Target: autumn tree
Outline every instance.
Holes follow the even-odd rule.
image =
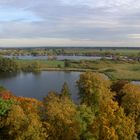
[[[13,97],[13,98],[9,100],[6,100],[2,99],[6,102],[4,104],[3,102],[3,107],[1,109],[2,113],[0,117],[0,135],[2,139],[11,140],[32,140],[36,139],[39,140],[43,140],[47,137],[46,130],[43,126],[43,124],[41,121],[41,119],[37,112],[33,110],[37,110],[35,109],[30,109],[33,107],[31,104],[31,100],[29,104],[25,103],[27,102],[21,104],[16,98],[17,97]],[[14,103],[11,104],[10,100],[14,100]],[[25,105],[23,106],[22,104],[23,104]],[[35,105],[34,106],[36,108]]]
[[[59,97],[61,96],[54,94],[56,93],[52,92],[44,99],[45,113],[45,120],[49,125],[49,133],[48,140],[68,140],[78,140],[80,132],[78,123],[76,119],[76,107],[68,97],[62,98]]]
[[[113,93],[112,95],[109,88],[110,86],[110,82],[104,78],[101,74],[97,73],[89,72],[85,72],[87,73],[84,73],[80,75],[80,79],[77,82],[77,83],[79,90],[79,94],[81,101],[81,103],[83,103],[87,105],[87,106],[91,106],[92,108],[95,112],[95,114],[99,112],[99,105],[100,101],[106,99],[104,98],[109,98],[109,99],[113,97]]]
[[[134,118],[134,119],[136,123],[136,132],[139,136],[140,134],[140,87],[139,85],[135,85],[130,83],[130,84],[125,85],[121,91],[124,96],[122,98],[122,107],[123,107],[126,114],[128,116],[132,118]]]
[[[69,99],[71,95],[70,92],[68,85],[65,81],[64,83],[61,90],[61,96],[63,97],[67,96]]]
[[[81,99],[81,104],[85,104],[90,107],[95,115],[95,117],[91,126],[91,132],[93,135],[95,139],[100,140],[104,139],[105,140],[117,140],[121,139],[126,140],[132,140],[135,138],[134,123],[130,118],[126,116],[122,108],[118,106],[118,103],[113,100],[113,95],[115,94],[110,91],[110,84],[109,80],[106,80],[101,74],[90,72],[86,72],[81,75],[80,78],[78,82],[79,92]]]
[[[8,91],[2,87],[0,87],[0,139],[13,140],[135,140],[140,134],[140,86],[129,83],[128,82],[120,81],[111,84],[111,81],[107,79],[102,75],[98,73],[90,72],[85,72],[80,75],[80,78],[77,83],[79,90],[79,94],[81,101],[79,104],[74,104],[70,98],[69,89],[66,81],[63,86],[60,94],[55,92],[51,92],[44,98],[43,102],[37,100],[33,98],[17,97],[13,95]],[[113,97],[119,97],[118,99]]]
[[[121,105],[122,99],[122,98],[124,95],[123,91],[122,93],[121,91],[125,85],[129,83],[129,81],[123,80],[118,80],[120,81],[116,81],[112,83],[111,87],[111,91],[115,92],[115,96],[114,96],[116,101],[120,104],[118,105]]]
[[[101,104],[100,102],[100,110],[99,114],[94,120],[92,125],[91,126],[91,132],[92,132],[94,137],[98,140],[133,140],[136,138],[135,131],[135,124],[133,120],[126,116],[122,108],[119,107],[117,103],[112,100],[105,102],[103,100]]]

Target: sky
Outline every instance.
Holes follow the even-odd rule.
[[[0,0],[0,47],[28,47],[51,46],[92,46],[131,47],[140,47],[140,0]]]

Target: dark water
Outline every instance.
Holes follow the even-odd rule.
[[[55,59],[60,60],[66,60],[64,59],[73,60],[80,60],[84,59],[88,60],[92,59],[90,60],[97,60],[102,58],[103,57],[95,56],[73,56],[75,55],[71,56],[66,56],[60,55],[55,57],[57,58]],[[26,59],[30,60],[34,60],[38,59],[47,60],[48,58],[48,56],[34,56],[28,55],[30,56],[17,56],[15,57],[14,55],[14,58],[21,59],[27,60]],[[13,58],[13,56],[4,56],[8,58]],[[105,57],[103,58],[110,59],[111,59],[111,57]]]
[[[81,72],[61,72],[57,71],[53,72],[48,71],[44,71],[40,73],[28,73],[10,74],[6,74],[0,75],[0,85],[5,87],[14,93],[15,95],[20,96],[30,97],[35,98],[41,100],[48,94],[48,92],[53,90],[54,91],[60,92],[62,86],[65,81],[68,83],[72,95],[72,99],[76,101],[77,101],[78,94],[77,93],[78,91],[76,85],[76,81],[78,80],[80,73]]]
[[[5,87],[11,91],[16,95],[19,96],[30,97],[35,98],[41,100],[47,95],[49,91],[55,91],[60,92],[62,86],[65,81],[68,83],[72,97],[72,98],[74,101],[78,101],[78,90],[76,86],[76,82],[79,78],[79,74],[80,76],[81,72],[69,72],[51,71],[44,71],[40,73],[27,73],[9,74],[0,74],[0,85]],[[140,84],[140,81],[132,81],[132,83],[136,84]]]

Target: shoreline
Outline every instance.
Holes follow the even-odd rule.
[[[89,69],[84,69],[70,68],[43,68],[39,71],[62,71],[66,72],[64,71],[77,72],[83,72],[90,71],[97,72],[95,70]]]
[[[113,81],[120,80],[134,81],[140,81],[140,79],[131,78],[133,79],[131,79],[127,78],[129,79],[125,78],[124,79],[118,78],[111,78],[111,76],[105,72],[102,72],[90,69],[83,69],[69,68],[63,68],[65,69],[61,68],[44,68],[40,70],[40,72],[45,71],[56,71],[69,72],[87,72],[88,71],[95,72],[103,74],[107,77],[109,77],[107,78]]]
[[[68,61],[54,60],[50,61],[46,60],[27,60],[15,59],[15,61],[21,70],[26,71],[24,72],[28,72],[51,71],[55,71],[74,72],[83,72],[90,71],[95,72],[102,73],[108,77],[108,78],[113,81],[118,80],[139,81],[140,81],[140,63],[136,61],[132,62],[121,61],[119,60],[114,61],[110,60],[81,60],[73,60],[66,62]]]

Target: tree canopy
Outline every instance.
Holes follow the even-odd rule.
[[[76,82],[79,89],[80,104],[76,103],[70,98],[69,89],[67,83],[64,84],[60,93],[56,93],[55,91],[51,91],[44,99],[43,101],[39,101],[35,99],[31,98],[19,97],[15,96],[9,91],[2,87],[0,87],[0,139],[5,140],[136,140],[136,138],[139,138],[140,132],[140,86],[132,84],[133,83],[119,81],[115,83],[104,77],[101,74],[92,72],[86,72],[81,74],[79,80]],[[115,97],[119,97],[120,101],[119,99]]]

